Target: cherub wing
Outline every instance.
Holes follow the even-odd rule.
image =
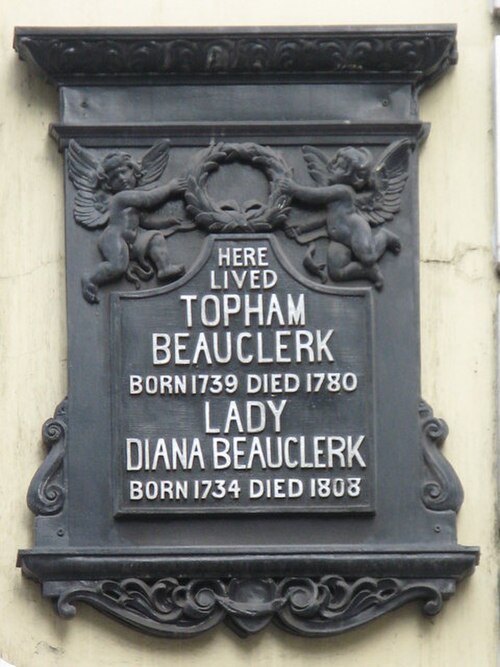
[[[396,213],[400,210],[402,194],[408,178],[409,160],[414,144],[406,138],[392,143],[383,153],[372,171],[370,179],[370,191],[356,195],[355,204],[357,209],[368,221],[371,226],[376,226],[392,220]]]
[[[139,181],[139,186],[148,185],[158,180],[162,174],[166,167],[169,159],[170,146],[168,140],[163,140],[155,143],[145,154],[140,162],[142,175]]]
[[[302,150],[304,158],[307,164],[308,171],[312,179],[320,186],[328,186],[328,172],[327,168],[330,160],[322,151],[312,146],[303,146]]]
[[[74,217],[76,222],[86,228],[91,229],[102,227],[107,223],[109,215],[108,211],[109,197],[99,186],[98,173],[100,162],[91,152],[81,146],[72,139],[69,143],[68,152],[69,177],[77,191],[74,206]]]

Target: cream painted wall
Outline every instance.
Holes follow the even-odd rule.
[[[0,0],[0,155],[4,167],[0,187],[2,237],[0,271],[0,422],[3,426],[0,489],[0,657],[18,667],[121,667],[141,665],[261,667],[347,665],[351,667],[410,667],[417,666],[490,667],[496,663],[498,628],[496,586],[498,560],[495,537],[496,467],[495,440],[495,306],[497,289],[491,252],[493,196],[490,56],[494,29],[486,0],[273,0],[150,0],[113,2],[109,0]],[[82,605],[72,622],[60,620],[41,597],[38,586],[22,578],[15,566],[16,550],[31,546],[33,520],[25,504],[26,487],[43,456],[39,428],[64,395],[66,373],[62,161],[46,129],[57,117],[56,93],[19,62],[11,47],[14,25],[92,26],[107,25],[140,26],[205,25],[403,24],[457,22],[460,59],[455,70],[422,97],[421,118],[432,123],[432,132],[421,156],[421,310],[423,395],[449,424],[451,433],[444,450],[465,486],[466,500],[457,521],[460,543],[481,546],[483,559],[473,578],[463,583],[439,616],[429,621],[412,605],[337,639],[302,640],[273,629],[243,641],[223,628],[197,640],[161,641],[126,629]]]

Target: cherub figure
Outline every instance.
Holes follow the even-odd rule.
[[[161,176],[168,162],[169,152],[168,141],[157,142],[138,162],[128,154],[120,151],[110,153],[100,160],[91,152],[72,140],[69,145],[69,176],[77,190],[74,208],[75,221],[89,230],[105,227],[98,239],[98,247],[103,259],[92,272],[82,277],[82,294],[89,303],[98,303],[98,288],[123,276],[135,282],[136,278],[129,267],[132,259],[135,264],[135,273],[146,279],[153,276],[153,266],[160,281],[169,281],[180,277],[185,272],[184,265],[172,264],[163,230],[175,231],[183,224],[176,218],[156,218],[146,214],[162,206],[168,199],[182,193],[186,186],[182,180],[175,179],[164,185],[151,187],[153,183]]]
[[[401,251],[401,244],[397,235],[388,229],[378,226],[390,221],[401,207],[401,196],[407,180],[409,161],[412,145],[410,141],[403,139],[390,145],[375,164],[371,152],[365,148],[344,147],[338,150],[333,159],[329,160],[323,152],[313,147],[304,146],[303,153],[311,176],[320,187],[301,186],[290,179],[282,179],[280,184],[282,191],[299,201],[311,205],[326,206],[326,218],[287,226],[285,230],[288,236],[303,244],[311,244],[304,262],[306,269],[326,282],[328,276],[332,281],[346,281],[358,279],[368,279],[380,290],[383,285],[383,276],[377,262],[388,249],[396,255]],[[319,265],[314,262],[315,245],[310,242],[325,236],[329,239],[326,264]]]

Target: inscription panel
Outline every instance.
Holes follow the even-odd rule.
[[[369,289],[341,289],[316,285],[302,278],[286,263],[277,240],[266,237],[223,237],[208,240],[202,257],[192,272],[169,288],[113,296],[111,342],[114,412],[114,459],[117,514],[153,513],[344,512],[374,512],[375,441],[374,437],[371,320],[371,300]]]

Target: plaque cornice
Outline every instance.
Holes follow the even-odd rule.
[[[418,89],[430,84],[457,61],[456,30],[452,25],[404,27],[383,27],[369,26],[339,27],[171,29],[144,28],[140,29],[99,28],[71,29],[20,27],[15,30],[14,46],[21,59],[31,62],[41,69],[49,81],[56,85],[90,85],[112,83],[121,85],[148,84],[198,83],[203,80],[218,81],[297,81],[304,77],[333,82],[400,79],[416,85]]]

